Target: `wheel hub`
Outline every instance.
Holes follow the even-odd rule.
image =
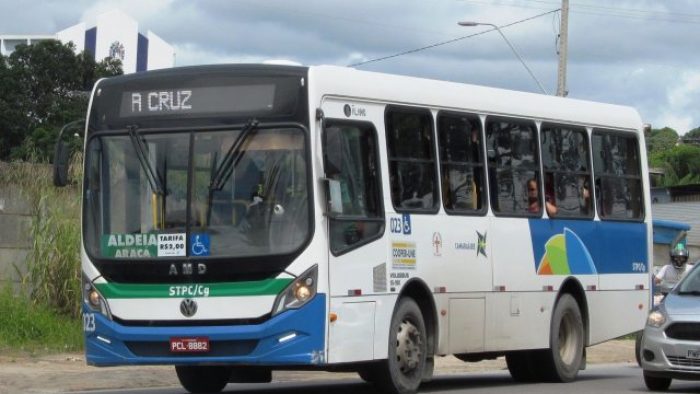
[[[408,321],[404,321],[398,326],[397,339],[397,359],[399,367],[402,373],[406,374],[416,369],[417,368],[421,358],[421,347],[422,343],[420,333],[416,326]]]
[[[570,314],[565,314],[562,319],[559,330],[559,352],[561,360],[567,365],[571,365],[575,362],[574,357],[576,356],[578,347],[580,346],[579,342],[579,337],[576,332],[576,325],[574,321],[574,317]]]

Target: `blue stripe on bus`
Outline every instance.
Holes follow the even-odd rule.
[[[92,315],[90,319],[90,332],[86,332],[86,360],[89,365],[99,366],[122,365],[140,365],[159,364],[188,365],[212,363],[259,365],[317,365],[325,363],[325,344],[326,298],[325,294],[318,294],[309,303],[298,309],[288,310],[260,324],[254,325],[171,327],[121,326],[98,313],[91,314],[84,305],[84,312]],[[169,352],[170,338],[196,338],[205,337],[209,339],[212,353],[217,356],[196,353],[185,355]],[[132,346],[140,341],[154,350],[153,355],[147,356],[134,354],[127,344]],[[228,343],[231,351],[238,354],[216,352],[217,343]]]
[[[555,237],[561,237],[559,241],[566,245],[565,252],[571,274],[607,274],[648,272],[649,266],[649,260],[647,254],[647,224],[638,222],[615,222],[609,221],[529,219],[529,225],[535,261],[535,272],[539,270],[544,260],[558,259]],[[545,246],[551,239],[550,248]],[[544,257],[549,248],[549,253]]]

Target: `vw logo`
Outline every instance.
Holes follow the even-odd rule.
[[[185,299],[181,302],[180,306],[180,310],[182,314],[186,317],[191,317],[195,315],[198,307],[196,302],[194,300],[190,299]]]

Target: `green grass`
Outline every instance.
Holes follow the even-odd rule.
[[[15,294],[9,286],[4,286],[0,291],[0,344],[0,349],[6,349],[17,352],[35,353],[72,352],[81,351],[83,347],[83,340],[82,323],[80,319],[72,318],[57,313],[45,306],[33,303],[23,296]]]

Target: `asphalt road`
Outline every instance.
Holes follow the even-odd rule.
[[[581,372],[577,381],[567,384],[516,384],[506,370],[453,374],[436,376],[433,381],[422,386],[420,393],[478,394],[485,393],[515,393],[519,394],[560,393],[572,394],[605,393],[627,393],[648,392],[643,382],[641,369],[630,363],[591,365],[587,370]],[[305,394],[323,394],[327,393],[342,394],[360,393],[365,394],[380,394],[373,387],[358,379],[320,380],[263,384],[231,384],[226,387],[224,393],[279,394],[295,394],[301,392]],[[186,392],[178,386],[173,388],[115,390],[85,391],[80,393],[89,394],[181,394]],[[700,393],[700,382],[674,380],[669,391],[673,393]]]

